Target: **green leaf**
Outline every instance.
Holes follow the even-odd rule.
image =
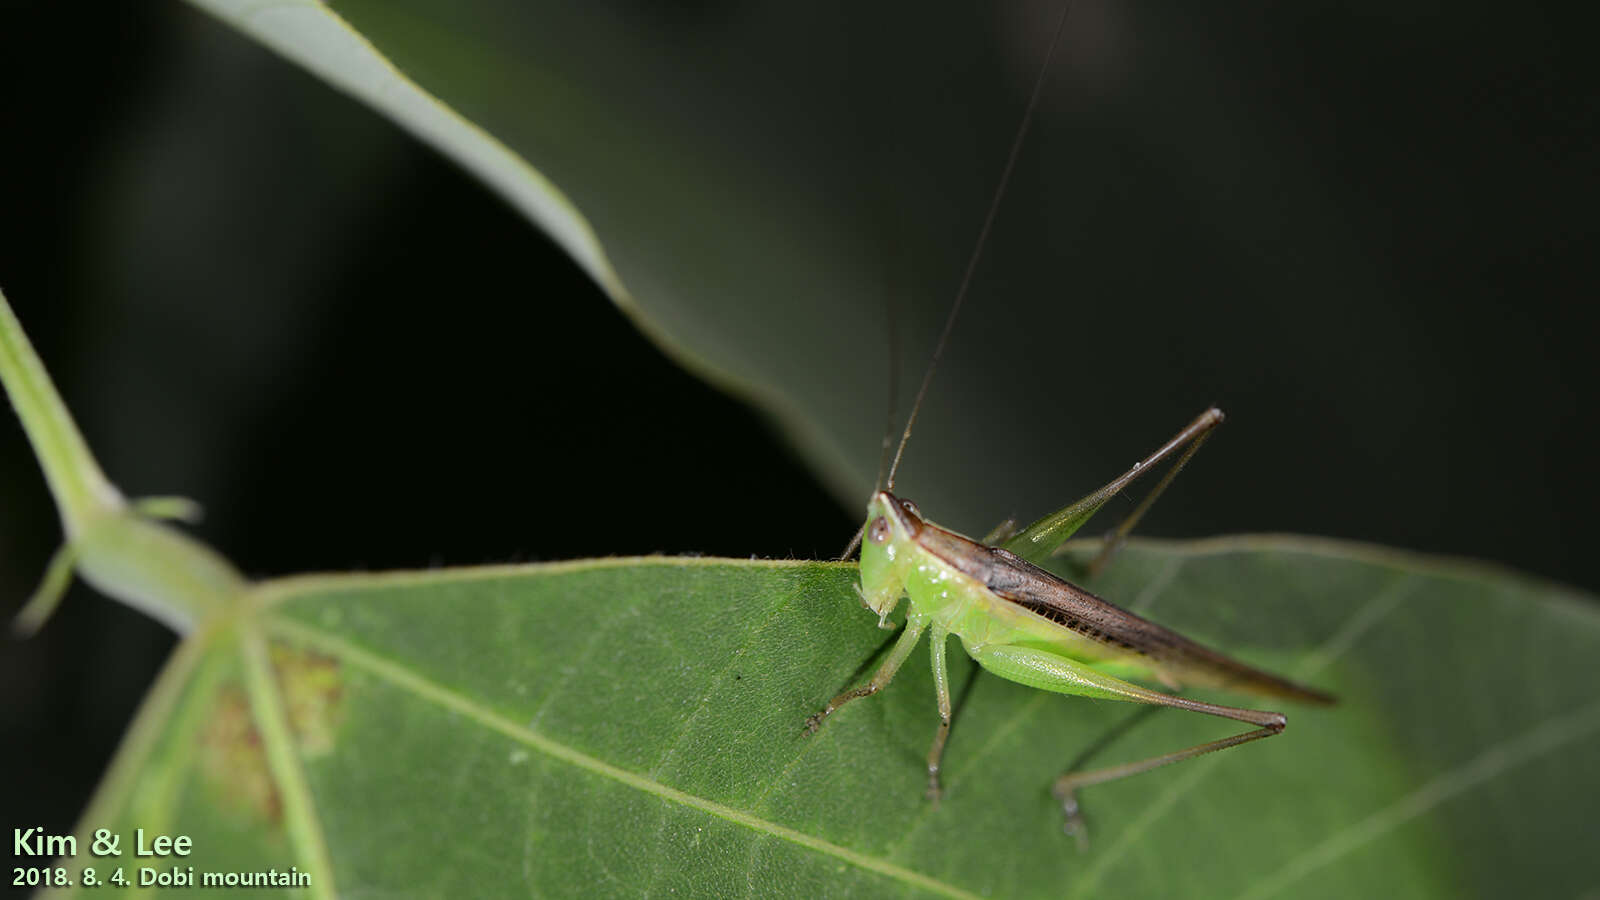
[[[191,834],[195,871],[309,871],[316,895],[715,896],[1507,896],[1534,884],[1542,895],[1572,896],[1593,885],[1586,826],[1600,781],[1589,750],[1600,726],[1593,662],[1600,650],[1600,622],[1586,598],[1499,571],[1302,538],[1240,538],[1188,544],[1135,543],[1094,587],[1108,596],[1249,661],[1339,693],[1333,709],[1291,709],[1284,736],[1085,791],[1092,847],[1081,855],[1065,835],[1048,786],[1068,762],[1131,715],[1127,705],[1069,699],[985,677],[952,645],[953,681],[967,690],[947,754],[947,799],[936,809],[923,799],[923,756],[936,724],[928,666],[910,664],[885,692],[842,709],[816,736],[802,736],[803,719],[867,668],[885,637],[853,595],[853,565],[651,557],[397,574],[312,576],[259,584],[246,614],[190,635],[150,696],[83,827]],[[1228,733],[1226,723],[1164,710],[1110,743],[1096,761],[1128,760]]]

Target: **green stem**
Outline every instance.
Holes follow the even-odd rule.
[[[235,607],[247,583],[228,561],[203,544],[150,518],[196,513],[197,505],[162,497],[133,510],[103,475],[4,296],[0,293],[0,377],[32,443],[58,505],[68,545],[55,559],[39,592],[18,624],[21,629],[36,628],[62,595],[71,567],[102,592],[141,610],[183,633],[204,619]]]
[[[81,533],[92,519],[121,509],[125,503],[117,489],[105,478],[4,296],[0,291],[0,377],[39,460],[56,502],[69,540]]]

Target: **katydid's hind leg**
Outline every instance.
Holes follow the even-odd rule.
[[[946,645],[949,634],[946,628],[936,625],[932,629],[930,639],[933,675],[940,722],[927,758],[929,782],[927,797],[937,807],[941,794],[939,777],[944,749],[951,728],[952,716],[952,706],[949,688],[946,654]]]
[[[825,709],[807,718],[805,729],[807,734],[815,733],[827,717],[849,701],[874,694],[890,682],[901,665],[912,651],[926,626],[921,622],[908,621],[901,635],[892,648],[889,655],[867,683],[841,693],[830,700]]]
[[[1180,450],[1185,451],[1173,469],[1118,531],[1124,537],[1155,499],[1192,455],[1196,447],[1225,418],[1220,410],[1213,407],[1205,411],[1165,444],[1112,481],[1072,504],[1037,520],[1003,542],[1003,548],[1030,562],[1041,563],[1088,521],[1104,504],[1160,462]]]
[[[1107,566],[1126,543],[1131,532],[1205,442],[1214,427],[1222,421],[1222,412],[1213,408],[1196,421],[1205,421],[1209,415],[1214,414],[1214,419],[1201,431],[1193,436],[1188,446],[1153,489],[1119,525],[1105,536],[1102,548],[1088,566],[1090,576],[1098,575]]]
[[[1164,708],[1160,706],[1150,705],[1142,708],[1105,732],[1068,764],[1062,777],[1077,771],[1115,742]],[[1074,791],[1069,790],[1065,792],[1056,791],[1056,797],[1061,804],[1064,818],[1064,830],[1075,837],[1080,852],[1088,849],[1087,832]]]
[[[1087,832],[1080,805],[1076,795],[1080,788],[1112,781],[1199,756],[1279,734],[1285,729],[1279,724],[1274,726],[1265,726],[1225,738],[1207,742],[1184,749],[1123,764],[1084,772],[1067,771],[1057,778],[1052,791],[1062,806],[1065,832],[1075,836],[1081,849],[1087,846]]]
[[[1287,720],[1281,713],[1224,706],[1161,693],[1113,677],[1066,657],[1033,648],[1001,645],[968,650],[984,668],[1022,684],[1059,693],[1178,708],[1256,725],[1255,730],[1134,762],[1089,771],[1065,773],[1057,779],[1053,791],[1062,804],[1066,831],[1076,836],[1081,847],[1086,845],[1086,832],[1075,792],[1082,787],[1111,781],[1283,732]]]

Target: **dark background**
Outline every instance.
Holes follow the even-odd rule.
[[[107,472],[128,495],[179,494],[200,499],[211,513],[197,531],[251,576],[658,552],[811,557],[835,554],[856,523],[754,413],[676,369],[543,237],[476,183],[389,124],[185,5],[109,4],[91,14],[57,3],[3,5],[0,283]],[[1440,256],[1374,260],[1438,341],[1414,347],[1417,381],[1384,389],[1420,397],[1405,440],[1419,483],[1393,482],[1383,506],[1341,500],[1371,496],[1372,468],[1281,446],[1275,470],[1207,477],[1257,490],[1308,482],[1327,501],[1275,517],[1211,502],[1208,515],[1163,514],[1150,524],[1158,535],[1283,528],[1486,558],[1593,589],[1594,443],[1587,420],[1593,406],[1594,84],[1583,30],[1537,19],[1537,10],[1500,8],[1453,17],[1437,45],[1350,63],[1350,95],[1387,97],[1365,124],[1429,179],[1385,182],[1373,171],[1350,171],[1347,190],[1379,192],[1396,206],[1394,247],[1421,218],[1438,225]],[[6,821],[63,830],[73,824],[173,638],[162,628],[78,585],[42,635],[0,651]],[[49,495],[19,428],[0,425],[0,611],[20,608],[61,536]],[[1239,338],[1269,343],[1286,327],[1334,361],[1324,388],[1332,395],[1362,381],[1362,351],[1333,308],[1306,306]],[[734,516],[734,500],[755,490],[779,516]],[[690,26],[715,25],[721,8],[708,4],[679,11]],[[1373,427],[1354,417],[1321,425],[1345,434]],[[1290,77],[1305,61],[1287,53],[1273,62]],[[628,496],[632,514],[618,526],[614,497]],[[1326,151],[1308,127],[1306,156]]]

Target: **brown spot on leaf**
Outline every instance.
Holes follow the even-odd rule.
[[[247,695],[238,683],[228,683],[219,690],[214,708],[201,733],[200,767],[204,781],[220,800],[222,807],[240,815],[276,823],[282,814],[281,800],[269,769],[260,734],[255,725]]]
[[[343,716],[344,686],[340,662],[336,659],[296,647],[275,643],[271,648],[270,654],[288,719],[301,753],[310,759],[323,755],[333,750]]]
[[[223,808],[244,817],[277,825],[282,813],[282,800],[273,778],[248,695],[240,682],[230,681],[219,688],[216,699],[200,735],[200,767],[203,779]],[[332,752],[342,720],[343,678],[338,660],[290,646],[275,644],[270,648],[270,658],[280,700],[299,752],[308,759]]]

